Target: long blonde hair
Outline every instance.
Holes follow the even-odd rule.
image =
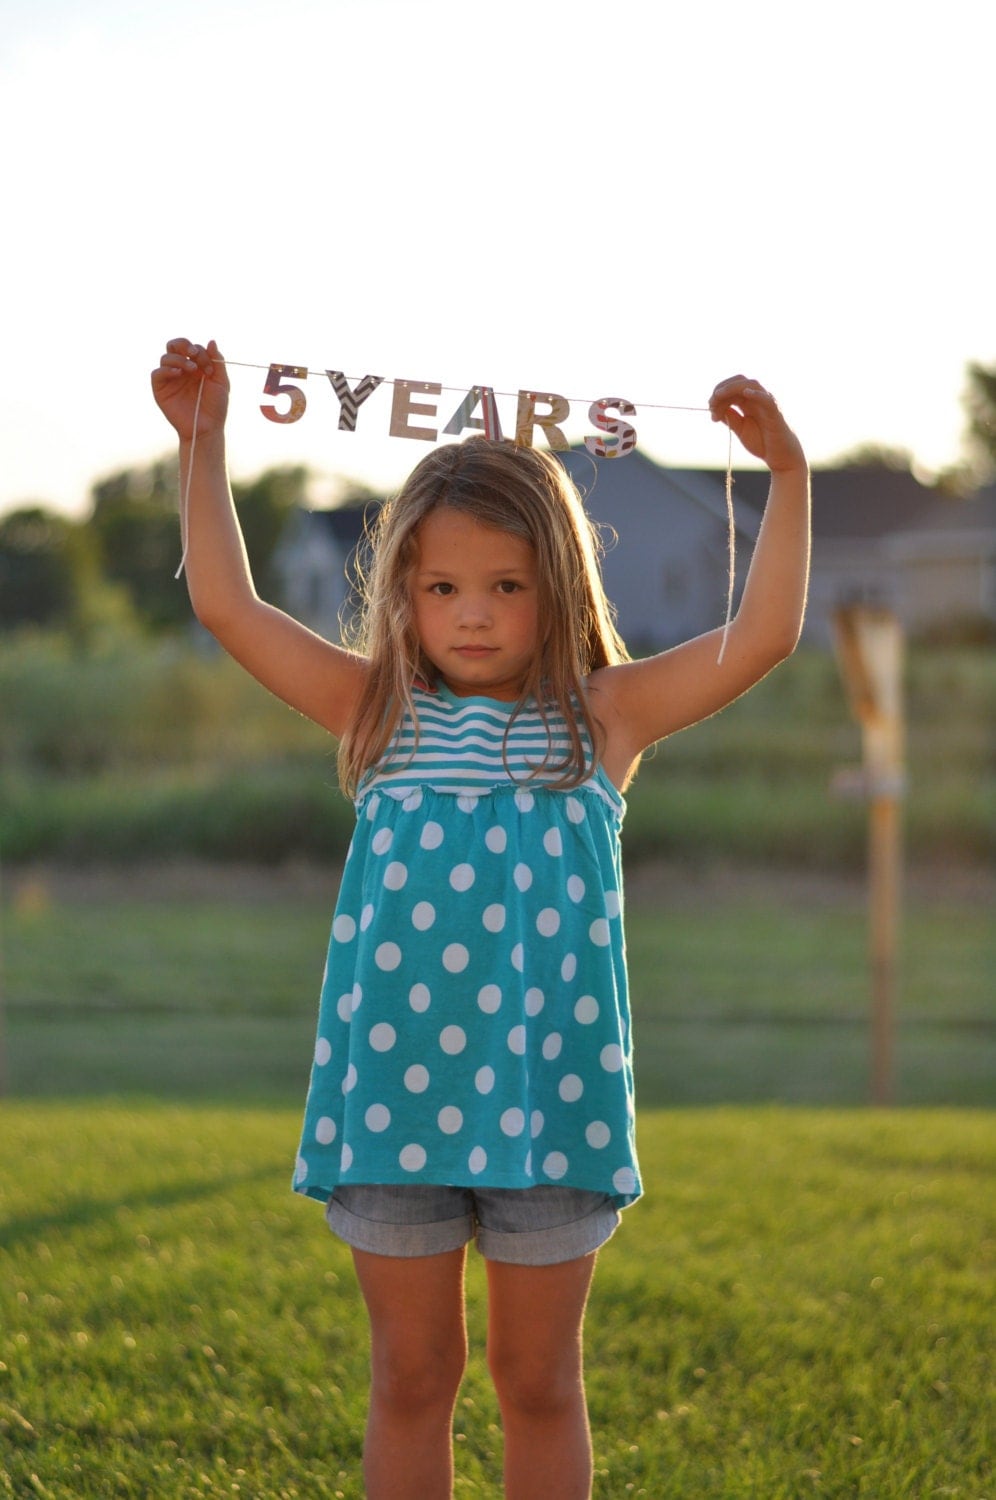
[[[602,736],[587,702],[584,680],[596,668],[629,660],[604,591],[599,564],[600,540],[586,514],[574,484],[556,458],[531,447],[476,436],[436,448],[419,463],[396,496],[383,505],[367,538],[367,557],[360,565],[364,601],[351,644],[368,658],[369,669],[357,709],[339,747],[339,775],[344,791],[355,796],[363,772],[377,761],[388,746],[406,708],[415,720],[411,688],[418,679],[432,686],[436,672],[422,653],[413,622],[411,578],[417,559],[419,527],[435,507],[449,507],[529,543],[536,561],[541,632],[537,653],[512,717],[532,698],[546,720],[550,708],[560,711],[568,728],[570,746],[563,760],[543,768],[562,773],[556,784],[566,788],[582,781],[592,768],[586,742],[597,750]]]

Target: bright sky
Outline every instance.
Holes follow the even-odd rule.
[[[439,428],[472,383],[575,395],[568,436],[589,432],[589,399],[622,394],[637,403],[640,444],[661,462],[725,465],[726,441],[704,414],[644,410],[643,403],[703,405],[716,379],[742,369],[773,388],[817,463],[866,441],[908,448],[926,470],[953,463],[960,448],[965,363],[996,363],[992,300],[991,72],[996,22],[983,0],[840,0],[831,7],[788,0],[591,3],[587,0],[334,0],[5,0],[0,46],[0,136],[4,143],[4,358],[0,372],[0,510],[34,499],[80,514],[94,478],[171,450],[171,433],[151,401],[147,377],[168,336],[215,337],[232,359],[442,382]],[[355,435],[336,431],[337,404],[322,374],[308,378],[308,409],[299,423],[279,426],[260,416],[264,370],[234,369],[229,454],[239,476],[289,461],[392,486],[427,452],[425,443],[388,437],[390,388],[381,388],[361,410]],[[514,423],[514,399],[498,402],[507,431]]]

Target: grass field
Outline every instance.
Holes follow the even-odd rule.
[[[991,1424],[992,1117],[970,1111],[840,1112],[754,1108],[642,1113],[639,1130],[648,1193],[601,1256],[589,1315],[588,1366],[599,1498],[645,1495],[660,1500],[799,1500],[799,1496],[992,1500]],[[0,1108],[4,1163],[0,1203],[0,1495],[61,1500],[114,1497],[358,1500],[366,1365],[365,1324],[346,1251],[326,1233],[318,1206],[290,1197],[288,1164],[296,1141],[297,1111],[32,1100]],[[482,1267],[472,1254],[468,1284],[473,1357],[456,1415],[457,1495],[500,1495],[500,1431],[482,1356],[485,1315]]]
[[[299,1101],[312,1045],[318,992],[336,883],[334,870],[303,867],[281,873],[187,866],[96,872],[37,871],[9,877],[4,922],[9,1086],[14,1095],[89,1095],[121,1091],[182,1099],[293,1104]],[[727,872],[657,864],[637,867],[627,886],[627,927],[635,1022],[638,1095],[647,1106],[770,1101],[855,1105],[868,1099],[866,912],[862,881],[758,870]],[[909,882],[901,968],[896,1098],[909,1104],[996,1104],[996,937],[990,917],[996,882],[984,873],[946,871]]]
[[[827,798],[828,775],[858,751],[830,659],[803,653],[728,713],[668,743],[642,770],[627,819],[627,920],[635,1021],[640,1144],[647,1194],[601,1259],[589,1320],[589,1379],[599,1498],[799,1500],[807,1495],[875,1500],[996,1500],[991,1467],[993,1169],[996,1164],[996,952],[992,916],[991,654],[919,653],[910,667],[912,796],[907,811],[909,865],[900,968],[896,1111],[869,1110],[863,808]],[[7,1102],[0,1102],[0,1498],[250,1497],[254,1500],[356,1500],[366,1378],[365,1325],[346,1251],[327,1235],[317,1206],[292,1199],[288,1184],[311,1053],[317,996],[348,809],[336,799],[327,744],[226,666],[165,645],[79,660],[50,640],[0,650],[0,858],[0,950]],[[481,1265],[471,1257],[469,1292],[474,1355],[457,1413],[458,1494],[499,1495],[500,1432],[481,1353],[485,1318]],[[224,868],[189,862],[191,854],[229,860]]]

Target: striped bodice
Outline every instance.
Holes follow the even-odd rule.
[[[483,697],[459,698],[442,685],[434,690],[416,688],[412,691],[421,731],[417,737],[411,715],[405,714],[392,741],[378,763],[361,778],[359,802],[376,789],[398,797],[423,785],[458,796],[477,796],[501,784],[545,785],[561,780],[563,762],[570,749],[570,736],[563,715],[553,707],[546,708],[546,720],[533,702],[513,716],[511,704]],[[623,800],[601,772],[595,768],[582,784],[620,809]],[[581,725],[582,740],[589,765],[594,760],[589,735]]]

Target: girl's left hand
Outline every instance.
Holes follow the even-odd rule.
[[[772,472],[806,468],[806,459],[800,442],[783,417],[773,396],[757,382],[740,374],[718,383],[710,398],[709,406],[713,421],[725,423],[735,434],[747,451],[764,462]]]

